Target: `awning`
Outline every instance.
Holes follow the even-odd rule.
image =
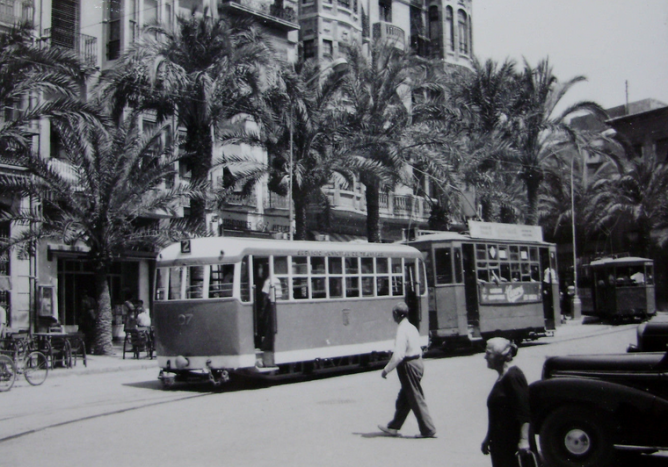
[[[364,243],[368,243],[367,237],[357,235],[334,233],[324,233],[316,231],[311,231],[316,241],[348,242]]]

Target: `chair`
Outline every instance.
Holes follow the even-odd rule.
[[[83,359],[83,363],[86,368],[87,366],[87,360],[86,353],[85,338],[83,334],[78,332],[76,333],[68,333],[68,339],[71,346],[71,350],[73,361],[74,367],[76,364],[77,356],[79,356]]]
[[[135,328],[126,330],[123,348],[123,360],[125,357],[126,353],[132,353],[134,358],[139,359],[141,352],[145,352],[147,358],[153,359],[153,350],[150,335],[148,330],[137,329]]]

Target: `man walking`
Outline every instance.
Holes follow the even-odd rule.
[[[383,370],[381,376],[385,379],[390,372],[396,368],[401,385],[401,389],[397,397],[395,414],[393,419],[387,426],[379,425],[380,430],[396,437],[411,409],[416,416],[421,434],[416,437],[421,438],[435,438],[436,430],[428,410],[423,391],[420,382],[424,372],[420,342],[420,337],[417,328],[410,323],[407,317],[409,312],[408,306],[404,302],[400,302],[392,309],[394,321],[398,324],[393,355]]]

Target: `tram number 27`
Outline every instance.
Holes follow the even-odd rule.
[[[190,322],[193,316],[193,314],[181,314],[177,316],[178,323],[180,326],[189,325]]]

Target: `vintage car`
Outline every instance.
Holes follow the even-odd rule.
[[[628,352],[662,352],[668,350],[668,313],[660,313],[651,319],[638,325],[637,332],[637,343],[629,345]]]
[[[532,428],[535,434],[539,435],[541,452],[547,465],[557,467],[587,467],[613,465],[633,465],[629,458],[622,461],[618,459],[668,448],[668,353],[637,353],[577,356],[549,357],[544,364],[542,380],[530,384],[530,396],[532,415]]]

